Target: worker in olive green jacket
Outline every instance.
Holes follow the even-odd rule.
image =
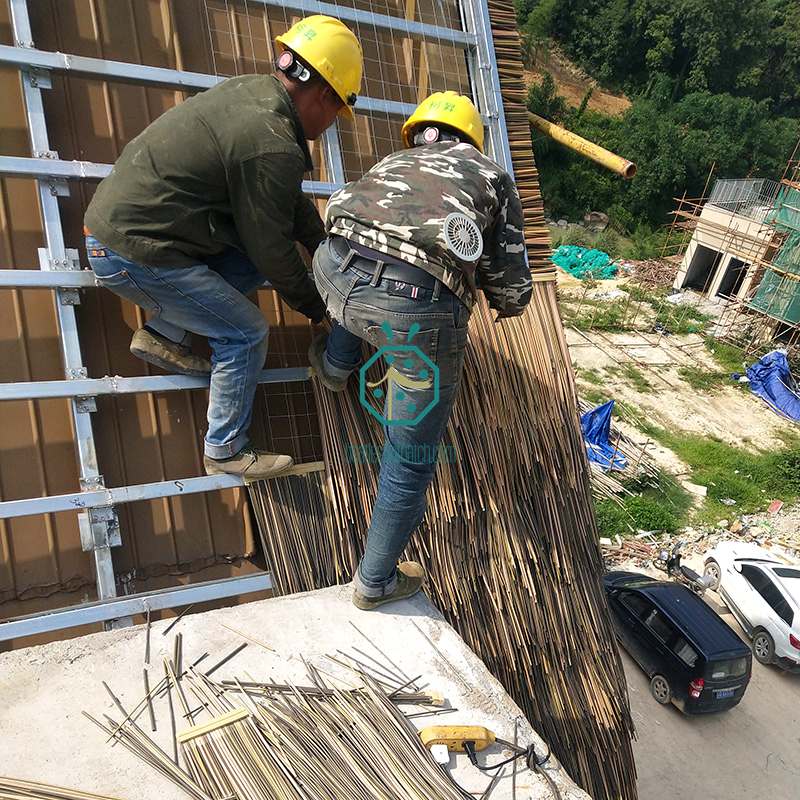
[[[193,375],[211,373],[204,463],[208,474],[237,473],[249,481],[275,476],[292,466],[291,457],[255,450],[247,444],[256,386],[267,355],[267,323],[258,309],[246,296],[267,279],[285,302],[317,324],[323,320],[326,308],[295,246],[299,241],[311,255],[326,235],[315,205],[302,192],[302,177],[312,166],[307,140],[318,139],[341,112],[350,114],[360,88],[363,64],[361,48],[354,34],[341,21],[317,14],[299,22],[276,40],[282,47],[275,76],[250,75],[231,78],[169,110],[126,146],[109,176],[99,186],[85,216],[89,262],[100,284],[148,311],[148,323],[133,335],[131,351],[142,359],[170,371]],[[210,363],[190,351],[191,333],[207,336],[212,352]]]

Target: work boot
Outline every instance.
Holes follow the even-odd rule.
[[[426,577],[424,568],[418,562],[401,562],[397,568],[397,581],[394,591],[381,597],[366,597],[355,590],[353,596],[353,602],[360,610],[372,610],[384,604],[409,598],[419,592],[422,588]]]
[[[211,364],[209,360],[193,353],[188,346],[174,342],[159,334],[147,328],[140,328],[133,335],[130,346],[130,352],[137,357],[166,371],[192,376],[206,377],[211,373]]]
[[[327,341],[327,334],[317,336],[313,339],[309,349],[309,359],[314,373],[325,387],[334,392],[343,392],[346,388],[348,377],[339,377],[332,375],[326,371],[324,357]]]
[[[222,474],[240,475],[246,483],[250,483],[275,477],[285,472],[293,466],[293,459],[287,455],[281,455],[255,449],[248,446],[239,451],[236,455],[226,459],[215,459],[204,455],[204,464],[207,475]]]

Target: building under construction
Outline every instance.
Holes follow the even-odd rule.
[[[673,249],[677,240],[680,265],[673,288],[694,290],[724,306],[713,334],[741,347],[749,354],[771,346],[782,346],[794,351],[800,341],[800,166],[797,148],[781,180],[757,179],[716,179],[707,197],[695,201],[680,199],[670,233]]]

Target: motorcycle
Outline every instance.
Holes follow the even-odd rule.
[[[686,586],[701,598],[712,583],[710,577],[702,576],[689,567],[681,564],[683,542],[677,541],[671,551],[663,548],[653,563],[655,567],[667,573],[667,575]]]

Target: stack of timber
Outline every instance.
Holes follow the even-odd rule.
[[[449,457],[440,465],[428,494],[428,512],[406,555],[424,564],[430,577],[428,593],[447,618],[509,691],[576,781],[596,800],[636,799],[636,775],[631,745],[632,727],[624,677],[600,582],[603,567],[592,507],[590,473],[578,421],[576,392],[556,299],[554,276],[525,109],[519,39],[511,0],[490,0],[489,5],[516,180],[526,209],[526,243],[535,281],[532,301],[524,316],[497,325],[484,301],[473,312],[463,380],[444,442]],[[327,474],[274,480],[250,488],[269,565],[281,590],[301,591],[350,580],[361,555],[377,486],[378,464],[368,455],[381,451],[383,430],[360,405],[356,385],[338,396],[316,386]],[[329,514],[318,515],[319,504],[325,504]]]

